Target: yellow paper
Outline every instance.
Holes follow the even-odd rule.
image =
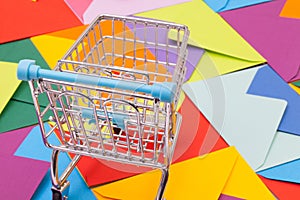
[[[33,37],[32,36],[31,40],[40,53],[47,63],[52,70],[56,65],[57,61],[62,58],[75,41],[75,40],[64,38],[48,35],[41,35]]]
[[[200,199],[215,200],[222,194],[227,194],[233,196],[250,200],[256,200],[261,199],[268,200],[275,199],[273,195],[243,159],[234,147],[229,147],[224,149],[214,152],[202,157],[198,157],[172,165],[170,169],[170,175],[166,190],[164,195],[166,199],[178,200],[187,199]],[[99,199],[111,199],[134,200],[153,200],[156,194],[159,182],[160,174],[161,173],[157,170],[149,172],[99,187],[93,189],[93,191]]]
[[[231,196],[235,196],[243,199],[252,200],[267,200],[276,199],[264,184],[261,180],[251,168],[241,156],[238,156],[238,158],[230,176],[222,192],[224,194]]]
[[[2,69],[0,75],[0,115],[7,104],[17,88],[21,82],[21,81],[17,79],[17,68],[18,64],[17,63],[1,62],[0,63],[0,69]]]
[[[213,69],[208,69],[206,65],[207,61],[202,61],[203,57],[197,66],[198,74],[201,73],[204,77],[197,76],[198,80],[212,77],[232,72],[266,62],[264,58],[258,53],[229,25],[216,13],[211,10],[202,0],[192,0],[194,1],[185,3],[150,11],[138,14],[138,16],[160,19],[187,25],[190,31],[190,40],[193,45],[197,44],[208,51],[205,58],[214,64],[209,68],[213,67]],[[207,70],[211,70],[209,74],[207,75]]]
[[[300,88],[290,83],[289,86],[293,89],[300,95]]]
[[[168,199],[174,200],[191,199],[218,199],[219,196],[229,176],[237,158],[236,151],[232,148],[227,148],[217,153],[213,153],[203,157],[198,157],[172,165],[170,169],[170,176],[164,196]],[[127,200],[153,200],[156,194],[160,179],[161,174],[159,170],[149,172],[119,181],[96,188],[93,189],[94,192],[107,198]]]

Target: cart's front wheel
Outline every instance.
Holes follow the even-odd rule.
[[[52,191],[52,200],[63,200],[61,192],[53,190]]]
[[[52,188],[52,200],[67,200],[68,199],[67,196],[63,195],[60,191],[54,190]]]

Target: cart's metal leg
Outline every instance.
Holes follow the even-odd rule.
[[[79,155],[75,155],[75,156],[64,171],[60,177],[59,178],[58,171],[58,162],[59,150],[53,150],[52,154],[51,167],[51,172],[52,188],[51,188],[53,196],[52,195],[53,200],[66,200],[68,196],[69,188],[70,184],[67,180],[68,177],[71,173],[80,159],[81,156]]]
[[[165,189],[168,179],[169,175],[169,168],[163,168],[162,170],[161,168],[162,174],[162,175],[159,188],[158,189],[157,195],[155,200],[163,200],[163,196]]]

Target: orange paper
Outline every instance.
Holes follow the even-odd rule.
[[[280,14],[281,17],[296,18],[300,19],[300,1],[298,0],[287,0]]]

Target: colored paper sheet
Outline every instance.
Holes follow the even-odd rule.
[[[50,68],[53,69],[56,65],[58,60],[62,58],[64,55],[70,48],[77,39],[82,33],[85,30],[86,26],[79,26],[72,28],[63,30],[42,35],[37,36],[30,38],[30,39],[42,56],[47,63]]]
[[[256,171],[261,171],[281,164],[295,160],[300,158],[300,151],[298,147],[299,147],[300,143],[300,137],[297,135],[290,134],[283,132],[278,131],[275,136],[265,161],[263,165],[259,167]]]
[[[13,155],[14,153],[29,133],[32,130],[33,126],[28,126],[30,127],[27,127],[0,134],[0,155]]]
[[[190,39],[199,46],[205,49],[206,51],[197,66],[196,70],[190,79],[198,80],[218,76],[221,74],[229,73],[238,70],[250,67],[265,62],[265,59],[260,55],[230,26],[216,13],[211,10],[203,1],[197,0],[192,0],[194,1],[182,4],[159,9],[138,14],[138,16],[161,19],[162,20],[171,21],[187,25],[190,30]],[[220,37],[220,33],[222,33],[222,37]],[[192,78],[195,74],[196,78]]]
[[[51,149],[46,147],[43,142],[41,133],[39,125],[36,125],[31,131],[16,151],[14,156],[19,156],[33,159],[37,160],[46,161],[50,162],[52,151]],[[59,145],[60,143],[58,139],[55,135],[51,134],[48,138],[49,143],[55,145]],[[46,122],[45,127],[46,132],[50,131],[50,127]]]
[[[251,95],[246,94],[247,91],[259,67],[249,69],[201,81],[187,83],[183,85],[183,89],[197,107],[220,134],[229,145],[235,146],[251,167],[255,170],[261,166],[264,162],[284,112],[287,104],[285,100],[277,99]],[[255,143],[255,148],[252,147]]]
[[[282,99],[286,100],[288,102],[287,107],[282,119],[278,128],[279,131],[300,135],[300,124],[295,119],[300,119],[300,98],[299,94],[295,91],[275,72],[268,66],[267,66],[258,70],[251,84],[247,93],[249,94],[258,95],[266,97]]]
[[[173,158],[173,162],[180,162],[192,158],[227,147],[229,147],[220,136],[193,104],[188,97],[186,97],[179,111],[182,115],[182,122]],[[120,164],[112,161],[105,161],[87,157],[82,157],[77,166],[82,176],[89,186],[93,186],[121,179],[144,172],[149,171],[149,168],[136,167],[131,165]],[[193,122],[197,121],[197,123]]]
[[[76,0],[65,0],[66,3],[72,10],[76,15],[84,24],[88,24],[92,22],[97,16],[101,14],[124,15],[130,15],[146,11],[164,7],[189,1],[191,0],[167,0],[163,1],[155,0],[150,1],[144,0],[133,0],[124,2],[119,0],[110,0],[109,3],[104,0],[95,0],[91,1],[89,0],[85,0],[80,3],[76,2]]]
[[[300,2],[296,0],[287,0],[285,4],[284,5],[283,9],[281,11],[280,16],[282,17],[295,18],[300,19],[300,11],[299,13],[300,6]]]
[[[49,163],[26,158],[18,157],[10,155],[1,155],[0,158],[1,167],[0,174],[1,178],[0,183],[1,199],[30,199],[45,175],[49,167]]]
[[[17,65],[16,63],[2,62],[0,60],[0,67],[1,71],[0,78],[0,95],[1,93],[0,100],[0,114],[1,114],[6,105],[17,88],[21,82],[21,81],[17,79],[16,75],[17,69]]]
[[[228,10],[231,10],[248,6],[255,5],[257,4],[272,1],[270,0],[204,0],[205,3],[216,12],[220,12]]]
[[[0,116],[0,133],[8,131],[25,127],[33,125],[36,125],[38,122],[34,106],[31,104],[26,103],[14,100],[10,100],[9,103],[8,103]],[[49,117],[48,112],[45,117]],[[45,121],[47,120],[46,118]]]
[[[50,67],[52,70],[56,65],[58,60],[62,58],[64,55],[69,49],[75,41],[75,40],[46,35],[41,35],[33,37],[30,39],[40,52],[43,57],[47,63]]]
[[[6,31],[1,31],[0,36],[0,43],[2,43],[25,38],[54,31],[81,25],[81,23],[73,13],[64,2],[60,0],[46,1],[32,1],[12,0],[3,2],[0,11],[0,17],[4,20],[1,20],[0,25],[1,29]]]
[[[44,145],[42,139],[40,130],[38,126],[35,126],[19,147],[15,153],[15,156],[18,156],[32,159],[46,162],[50,162],[51,158],[52,150]],[[96,199],[91,191],[87,186],[82,178],[76,169],[72,173],[68,179],[71,183],[69,194],[69,199]],[[34,195],[32,199],[52,199],[51,184],[50,171],[48,171],[42,182],[39,186]],[[65,153],[61,153],[58,160],[59,164],[59,169],[58,173],[61,174],[62,172],[69,163],[71,159]],[[55,135],[51,135],[48,142],[55,145],[59,145],[59,140]],[[50,125],[45,124],[46,131],[50,131]]]
[[[231,26],[263,56],[265,57],[272,68],[287,82],[300,79],[299,66],[299,60],[300,40],[299,36],[300,32],[300,21],[296,19],[283,18],[278,15],[286,0],[277,0],[271,2],[243,8],[235,10],[222,12],[221,15]]]
[[[83,15],[84,13],[92,2],[94,0],[84,0],[80,1],[72,0],[65,0],[65,2],[77,17],[83,24]]]
[[[298,170],[300,166],[300,159],[298,159],[278,166],[258,172],[258,174],[266,178],[270,178],[268,179],[283,181],[295,183],[300,183],[300,179],[299,170]]]
[[[284,200],[290,200],[295,198],[296,197],[300,196],[300,185],[298,184],[291,183],[287,182],[273,180],[265,178],[261,176],[259,176],[261,179],[265,184],[273,193],[277,198],[277,199]]]
[[[217,199],[221,193],[232,196],[237,196],[244,199],[276,199],[238,153],[233,146],[225,149],[211,153],[206,156],[195,158],[171,165],[170,174],[164,197],[171,199]],[[99,199],[109,198],[114,199],[132,200],[139,199],[142,195],[144,199],[154,199],[158,185],[160,175],[159,171],[153,171],[125,179],[109,184],[92,189]],[[153,187],[154,183],[157,187]],[[233,193],[236,195],[231,195]]]

